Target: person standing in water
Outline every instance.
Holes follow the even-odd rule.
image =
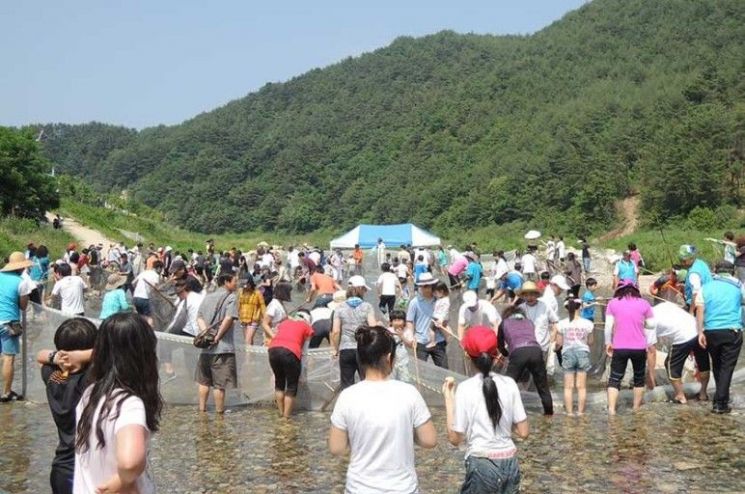
[[[91,385],[84,392],[77,406],[76,449],[73,493],[112,492],[136,492],[140,494],[155,493],[155,486],[147,471],[147,458],[151,434],[158,431],[163,401],[159,392],[159,381],[155,334],[144,318],[132,313],[113,315],[104,321],[99,329],[93,351],[90,372]]]
[[[329,447],[331,453],[338,456],[350,454],[345,491],[351,494],[381,492],[393,494],[408,494],[419,492],[415,464],[414,443],[424,448],[435,448],[437,437],[430,413],[421,395],[413,385],[389,378],[394,365],[394,353],[396,345],[393,335],[384,327],[363,325],[354,334],[359,362],[364,380],[343,390],[339,396],[331,416]]]
[[[608,412],[611,416],[616,414],[616,407],[621,384],[629,359],[633,366],[633,408],[636,412],[641,407],[644,390],[647,353],[647,342],[645,329],[655,329],[654,315],[651,305],[640,296],[639,289],[632,280],[622,280],[615,291],[614,298],[609,302],[606,310],[605,333],[606,354],[611,358],[610,374],[607,387],[608,400]]]
[[[565,411],[568,416],[573,414],[573,391],[576,387],[578,396],[577,411],[577,417],[584,414],[586,403],[586,375],[591,366],[590,359],[590,347],[593,341],[594,324],[589,320],[581,317],[582,300],[574,298],[567,301],[567,308],[569,317],[560,321],[556,345],[561,348],[562,364],[564,371],[564,397]]]
[[[513,433],[523,439],[528,436],[529,426],[518,387],[513,379],[491,372],[498,353],[497,336],[490,327],[474,327],[467,333],[461,343],[478,373],[463,382],[456,388],[453,378],[446,379],[442,389],[445,400],[448,440],[454,447],[466,442],[466,476],[460,492],[465,494],[490,493],[517,493],[520,486],[520,474],[515,445],[511,437]]]

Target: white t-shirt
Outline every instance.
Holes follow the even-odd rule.
[[[378,277],[377,284],[380,290],[381,295],[386,296],[396,296],[396,288],[399,282],[398,278],[395,273],[389,272],[384,272]]]
[[[404,279],[408,277],[408,268],[406,264],[401,263],[395,268],[396,274],[400,279]]]
[[[52,295],[59,295],[61,299],[61,312],[72,315],[81,314],[85,312],[84,301],[84,290],[88,289],[84,281],[79,276],[66,276],[55,283],[52,291]]]
[[[197,319],[199,308],[205,296],[204,293],[189,292],[186,299],[187,315],[187,321],[183,329],[184,332],[196,336],[199,332],[199,327],[197,323]]]
[[[299,266],[299,262],[298,251],[293,251],[288,253],[287,255],[288,263],[293,270]]]
[[[563,260],[566,256],[566,249],[565,244],[563,240],[561,240],[557,242],[556,247],[559,253],[559,258]]]
[[[160,276],[155,270],[145,270],[136,278],[135,283],[136,283],[133,294],[133,298],[149,299],[151,294],[152,286],[157,286],[160,281]]]
[[[507,263],[503,258],[499,258],[496,264],[494,275],[494,278],[497,280],[509,272],[509,267]]]
[[[287,318],[287,314],[284,308],[279,300],[273,298],[267,306],[266,309],[265,315],[269,316],[271,321],[271,325],[274,329],[280,322]]]
[[[311,320],[311,325],[319,321],[324,320],[330,320],[333,314],[333,310],[327,307],[318,307],[310,310]]]
[[[260,265],[263,267],[273,268],[274,266],[275,261],[274,257],[271,253],[267,252],[268,253],[263,254],[261,258]]]
[[[533,255],[528,253],[528,254],[523,255],[521,259],[522,271],[525,274],[536,274],[536,260]]]
[[[75,457],[75,466],[73,490],[73,494],[87,494],[94,493],[97,487],[105,483],[113,476],[117,474],[116,444],[116,435],[122,428],[132,425],[139,425],[147,429],[145,408],[141,398],[130,396],[123,400],[118,418],[114,421],[110,418],[112,414],[103,422],[102,427],[105,439],[105,446],[99,450],[95,430],[95,424],[97,423],[103,400],[99,402],[93,417],[88,450],[82,454],[76,450]],[[155,492],[155,486],[146,469],[136,482],[139,494],[150,494]],[[92,388],[92,384],[84,392],[76,408],[76,423],[88,402]]]
[[[558,322],[558,329],[563,337],[562,353],[570,349],[590,351],[587,341],[588,336],[592,334],[594,330],[594,323],[586,319],[582,318],[572,321],[568,317]]]
[[[490,374],[497,386],[502,412],[496,431],[488,413],[482,389],[483,383],[483,375],[479,373],[459,384],[455,393],[455,415],[453,427],[453,431],[464,434],[467,446],[466,458],[475,453],[481,455],[498,452],[505,452],[516,449],[511,437],[512,425],[528,420],[517,385],[513,379],[493,373]]]
[[[415,469],[414,440],[415,429],[423,425],[431,419],[431,415],[421,395],[413,385],[389,379],[384,381],[370,381],[364,380],[345,389],[340,394],[331,417],[331,422],[336,428],[347,432],[351,451],[346,482],[346,492],[358,494],[381,492],[407,494],[418,492],[418,481]]]
[[[447,322],[449,319],[450,305],[450,301],[449,296],[445,296],[437,299],[434,305],[433,316],[432,315],[433,320],[439,321],[441,323]]]
[[[488,301],[483,299],[479,299],[477,308],[473,312],[464,304],[460,306],[458,318],[458,324],[463,325],[468,328],[470,327],[483,325],[491,327],[497,327],[501,321],[501,317],[494,305]]]
[[[314,251],[309,254],[308,255],[309,259],[317,266],[320,265],[321,260],[321,256],[319,252],[315,251]]]
[[[550,309],[557,315],[559,311],[558,301],[554,292],[553,287],[549,285],[545,289],[542,296],[538,299],[541,301]]]
[[[657,338],[666,337],[671,339],[673,345],[675,345],[687,342],[697,336],[696,320],[692,315],[675,304],[670,302],[664,302],[653,307],[654,319],[656,323],[656,334]]]
[[[534,324],[536,340],[540,345],[544,352],[549,351],[550,341],[549,323],[558,323],[558,317],[555,311],[548,307],[546,303],[539,299],[533,307],[525,303],[519,305],[524,309],[527,316]],[[549,286],[546,291],[550,290]]]

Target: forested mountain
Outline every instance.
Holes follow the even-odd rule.
[[[529,219],[536,225],[580,232],[606,227],[614,221],[614,200],[638,192],[647,218],[686,215],[694,206],[740,205],[745,153],[745,3],[741,0],[595,0],[532,36],[462,35],[447,31],[421,38],[399,38],[387,47],[278,84],[267,84],[261,90],[176,126],[151,128],[142,131],[96,126],[81,127],[82,132],[64,131],[62,139],[45,141],[49,157],[103,189],[132,191],[135,198],[162,210],[183,227],[209,232],[273,229],[304,232],[321,227],[343,227],[362,222],[413,222],[437,229],[452,229]]]

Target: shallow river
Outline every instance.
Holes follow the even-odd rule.
[[[631,414],[627,410],[610,420],[601,408],[592,409],[582,418],[558,416],[548,419],[530,411],[531,436],[518,445],[523,478],[523,492],[745,492],[745,459],[742,446],[745,442],[745,418],[740,410],[729,416],[712,416],[706,406],[693,403],[687,406],[656,403],[646,405],[639,414]],[[329,455],[325,442],[328,426],[328,413],[301,412],[290,422],[277,418],[275,410],[261,407],[236,410],[220,418],[212,414],[200,416],[193,407],[168,407],[163,417],[161,431],[153,436],[150,455],[150,469],[160,492],[185,493],[343,492],[346,461]],[[46,404],[16,404],[0,406],[0,421],[3,425],[0,446],[0,492],[21,493],[48,493],[48,472],[56,441],[56,433]],[[457,493],[463,476],[462,454],[444,440],[445,423],[443,409],[432,409],[441,441],[434,450],[417,450],[416,465],[423,493]]]

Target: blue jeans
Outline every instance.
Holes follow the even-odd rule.
[[[590,271],[591,263],[591,258],[582,258],[583,268],[586,273]]]
[[[20,353],[20,336],[14,336],[10,334],[9,328],[5,323],[0,326],[0,352],[5,355],[16,355]]]
[[[493,460],[486,458],[469,456],[465,461],[466,469],[466,477],[461,489],[461,494],[490,494],[501,493],[510,494],[519,492],[520,482],[520,472],[517,457]]]

